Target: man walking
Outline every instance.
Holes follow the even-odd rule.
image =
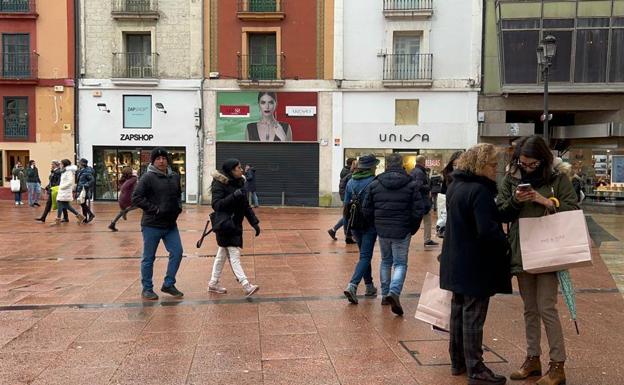
[[[423,200],[424,208],[423,224],[424,230],[424,244],[425,248],[438,246],[438,243],[431,239],[432,225],[431,211],[432,207],[431,192],[431,184],[425,166],[426,162],[426,158],[423,154],[416,157],[416,167],[411,171],[411,176],[416,182]]]
[[[28,167],[25,171],[28,193],[28,198],[29,206],[32,207],[36,206],[39,207],[39,200],[41,192],[41,182],[36,165],[34,160],[30,160],[28,163]]]
[[[143,254],[141,264],[142,298],[149,300],[157,300],[158,296],[153,290],[152,276],[156,252],[161,239],[162,239],[169,254],[169,259],[165,279],[160,291],[180,298],[184,294],[175,287],[176,281],[175,277],[181,262],[183,249],[176,221],[182,210],[181,199],[181,188],[179,175],[173,172],[169,166],[169,157],[166,149],[159,147],[152,150],[150,157],[150,163],[145,174],[141,177],[132,195],[132,205],[141,208],[143,212],[141,223],[143,242]]]
[[[93,168],[88,165],[88,160],[84,158],[79,159],[79,170],[76,176],[77,180],[76,192],[80,205],[82,209],[82,213],[85,218],[85,223],[89,223],[96,217],[90,208],[90,202],[92,198],[93,188],[95,185],[95,172]],[[83,201],[80,197],[84,190],[84,194]]]
[[[255,208],[259,207],[258,197],[256,193],[257,189],[256,183],[256,179],[255,175],[256,171],[249,163],[245,167],[245,180],[246,178],[245,187],[246,191],[248,192],[250,205]]]
[[[51,210],[53,205],[52,190],[53,187],[59,186],[61,178],[62,173],[59,161],[53,160],[51,163],[51,168],[49,178],[49,182],[45,189],[48,195],[44,211],[40,217],[35,219],[36,220],[41,222],[45,222],[47,216]],[[63,209],[63,218],[62,222],[68,222],[68,213],[66,209]]]
[[[344,166],[340,173],[339,194],[341,201],[344,205],[344,198],[347,184],[351,178],[353,173],[356,169],[357,163],[356,159],[352,158],[348,158],[346,161],[346,166]],[[337,240],[336,234],[339,229],[344,226],[344,218],[342,215],[335,225],[327,231],[330,236],[334,241]],[[353,239],[350,231],[345,230],[345,244],[352,244],[356,243]]]
[[[400,316],[404,313],[399,299],[406,276],[409,247],[411,237],[418,231],[423,215],[423,200],[419,191],[417,182],[412,179],[403,168],[403,160],[400,154],[394,153],[386,156],[386,171],[378,176],[372,183],[363,207],[363,212],[373,223],[379,237],[379,242],[381,253],[380,279],[381,283],[382,305],[391,305],[392,312]]]

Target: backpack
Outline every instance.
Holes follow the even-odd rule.
[[[343,210],[343,215],[345,219],[345,230],[348,232],[352,230],[362,230],[368,227],[369,223],[364,214],[362,208],[363,203],[360,198],[361,193],[370,185],[371,181],[358,192],[356,193],[354,187],[352,190],[352,195],[350,200],[345,206]]]

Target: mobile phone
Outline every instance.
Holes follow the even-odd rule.
[[[525,184],[520,184],[517,186],[517,190],[523,192],[529,191],[532,190],[531,184],[529,183],[523,183]]]

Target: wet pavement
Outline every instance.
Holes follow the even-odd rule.
[[[177,300],[159,292],[159,302],[144,303],[140,297],[139,265],[142,248],[138,211],[129,213],[128,220],[118,222],[119,233],[111,233],[106,226],[117,211],[115,203],[95,203],[95,223],[79,226],[73,221],[56,228],[33,220],[42,210],[0,201],[0,376],[0,385],[35,384],[307,384],[466,384],[465,377],[451,377],[446,337],[413,317],[426,271],[437,272],[439,248],[424,250],[421,231],[412,240],[408,273],[402,297],[405,317],[395,317],[379,300],[361,297],[359,305],[350,305],[341,295],[357,259],[357,247],[330,239],[325,230],[334,224],[340,212],[336,209],[296,208],[281,209],[263,208],[257,210],[263,233],[255,239],[250,228],[245,232],[243,264],[246,274],[262,288],[252,299],[246,299],[230,270],[225,270],[222,283],[229,289],[225,296],[206,292],[216,248],[214,236],[209,236],[200,250],[195,247],[210,209],[206,207],[187,206],[179,221],[185,254],[178,276],[178,288],[185,292],[184,300]],[[569,357],[566,365],[569,384],[621,384],[624,376],[624,298],[624,217],[604,214],[589,216],[588,225],[595,243],[593,267],[573,270],[581,334],[577,336],[564,304],[559,305]],[[486,360],[491,368],[507,375],[522,362],[524,355],[524,332],[521,300],[518,294],[493,297],[485,331]],[[155,288],[160,286],[166,265],[166,251],[160,246],[155,269]],[[378,285],[379,253],[376,249],[373,267],[375,281]],[[534,382],[511,382],[522,385]]]

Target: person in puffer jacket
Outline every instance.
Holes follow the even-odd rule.
[[[77,170],[76,166],[71,165],[71,161],[67,159],[63,159],[61,162],[61,169],[62,173],[61,175],[57,197],[57,216],[54,223],[51,225],[59,225],[61,222],[61,216],[64,208],[65,209],[75,215],[79,224],[83,223],[85,217],[79,213],[70,205],[73,200],[73,192],[75,184],[75,173]]]

